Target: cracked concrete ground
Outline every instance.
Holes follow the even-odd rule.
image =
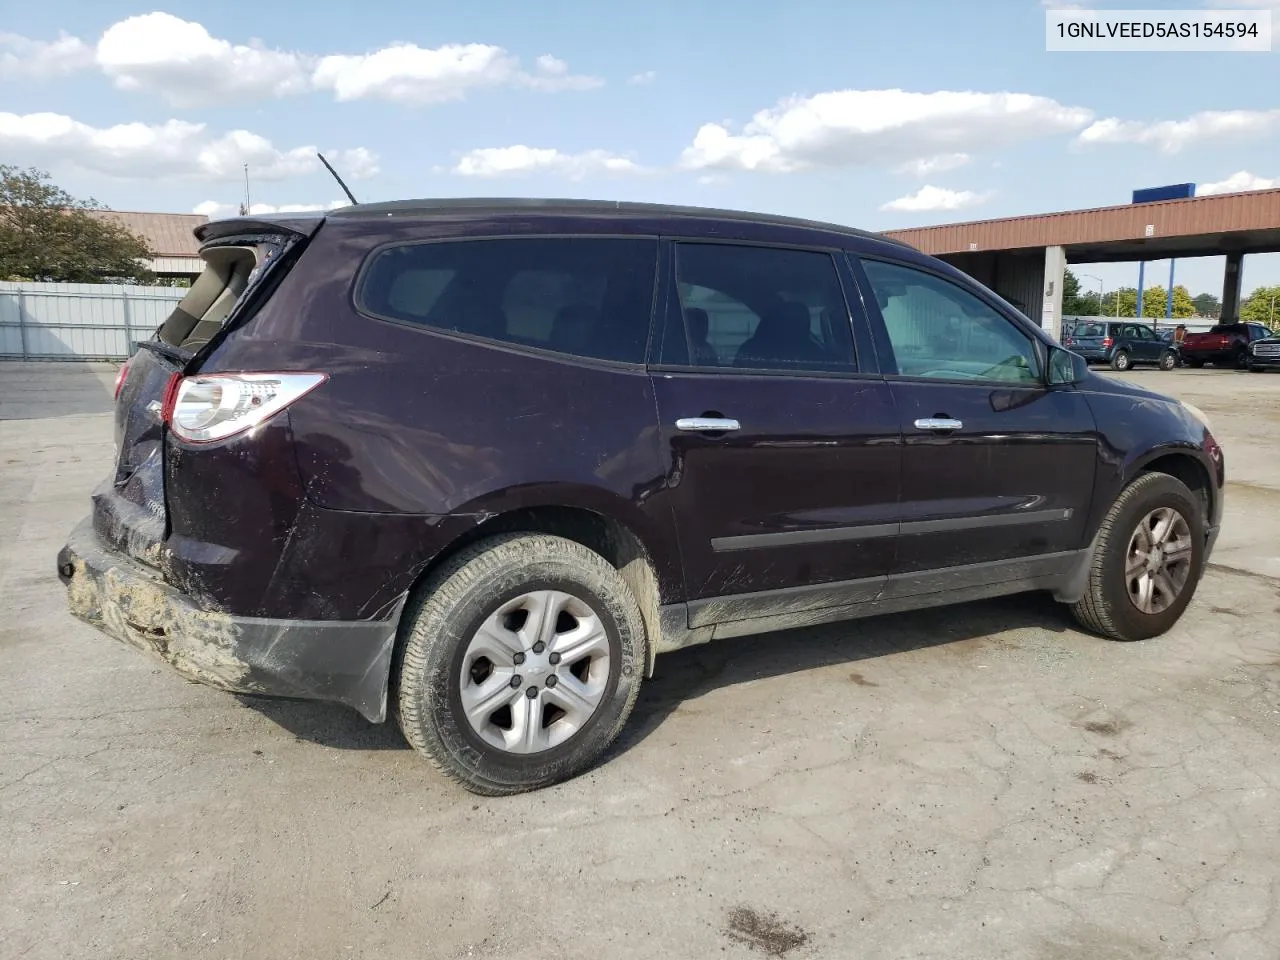
[[[183,681],[171,669],[70,619],[52,562],[110,459],[109,367],[0,364],[0,954],[7,958],[300,958],[788,956],[794,958],[1277,958],[1280,948],[1280,377],[1209,370],[1130,375],[1191,399],[1215,418],[1233,481],[1223,539],[1194,605],[1171,635],[1140,644],[1114,644],[1079,633],[1051,601],[1034,596],[770,635],[665,656],[622,741],[603,766],[576,781],[528,796],[485,801],[446,784],[395,733],[338,708],[238,698]]]

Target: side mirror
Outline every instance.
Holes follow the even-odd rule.
[[[1088,378],[1088,366],[1084,358],[1059,346],[1051,346],[1049,350],[1048,365],[1048,385],[1063,385],[1079,383]]]

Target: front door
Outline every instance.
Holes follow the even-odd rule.
[[[887,596],[1022,579],[1031,571],[1046,569],[1083,545],[1097,456],[1095,421],[1083,395],[1071,387],[1047,387],[1042,372],[1043,355],[1030,333],[976,286],[942,276],[923,266],[864,258],[860,264],[879,316],[871,318],[882,354],[890,354],[897,373],[889,378],[904,434],[901,522],[897,561]],[[939,576],[917,576],[926,571],[939,571]]]
[[[861,373],[851,333],[851,320],[834,256],[829,252],[714,243],[675,242],[665,328],[653,376],[671,496],[685,571],[691,627],[874,600],[893,564],[901,448],[898,420],[887,383],[875,373]]]
[[[1126,326],[1126,337],[1132,346],[1134,360],[1143,362],[1157,363],[1167,348],[1166,344],[1162,341],[1151,327],[1145,324],[1132,324]]]

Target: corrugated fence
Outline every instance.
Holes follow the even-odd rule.
[[[187,288],[99,284],[0,282],[0,359],[99,360],[127,359],[133,352],[133,343],[150,337],[186,293]]]

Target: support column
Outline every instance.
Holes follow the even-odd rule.
[[[1242,266],[1243,254],[1239,252],[1227,254],[1224,276],[1223,292],[1221,300],[1220,323],[1233,323],[1238,321],[1242,278]]]
[[[1042,327],[1050,333],[1055,339],[1060,340],[1062,335],[1062,320],[1063,284],[1066,267],[1066,254],[1063,246],[1050,246],[1045,248],[1043,298],[1040,321]]]

